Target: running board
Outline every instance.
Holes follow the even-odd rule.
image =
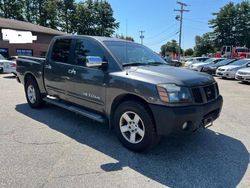
[[[100,115],[83,109],[79,107],[75,106],[71,104],[66,103],[55,98],[49,97],[49,98],[47,97],[43,99],[45,102],[46,100],[46,102],[51,104],[68,110],[72,112],[74,112],[81,115],[96,121],[102,123],[106,122],[105,121],[105,119]]]

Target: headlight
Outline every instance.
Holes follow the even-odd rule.
[[[229,68],[229,69],[226,70],[228,71],[233,71],[234,69],[233,68]]]
[[[161,100],[161,101],[167,103],[190,103],[192,102],[192,98],[188,88],[175,85],[176,84],[161,84],[157,85],[158,92]]]

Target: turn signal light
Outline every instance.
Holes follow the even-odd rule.
[[[160,98],[162,102],[169,103],[169,98],[165,88],[158,86],[157,87],[157,88]]]

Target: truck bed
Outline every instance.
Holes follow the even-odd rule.
[[[17,60],[17,65],[16,69],[18,74],[17,75],[17,76],[21,83],[25,84],[25,76],[28,74],[34,76],[36,79],[41,92],[45,91],[45,89],[43,83],[43,67],[46,60],[45,58],[34,57],[26,56],[19,56]]]

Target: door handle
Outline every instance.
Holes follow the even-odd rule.
[[[69,69],[68,72],[69,74],[73,74],[76,75],[76,71],[73,69]]]
[[[48,69],[52,69],[52,66],[49,64],[48,64],[44,66],[46,67],[44,68]]]

